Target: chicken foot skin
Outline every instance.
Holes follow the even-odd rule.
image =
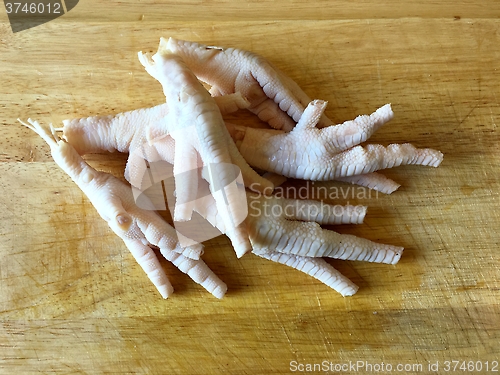
[[[308,257],[327,257],[344,260],[354,260],[392,264],[399,262],[403,248],[400,247],[376,243],[353,235],[339,234],[333,231],[321,229],[320,224],[338,224],[347,223],[358,224],[362,222],[366,212],[366,206],[344,206],[324,204],[323,202],[297,200],[274,197],[252,196],[250,200],[249,220],[253,249],[258,252],[268,247],[279,252]]]
[[[181,253],[174,229],[167,224],[155,211],[140,208],[135,204],[130,187],[112,175],[98,171],[88,165],[71,145],[57,136],[52,128],[50,131],[35,121],[28,119],[28,124],[20,122],[41,136],[50,147],[53,159],[62,170],[67,173],[88,198],[101,216],[108,224],[112,231],[121,238],[134,257],[153,283],[163,298],[167,298],[173,293],[173,288],[158,259],[149,245],[158,247],[162,255],[183,272],[188,274],[193,280],[201,285],[217,298],[222,298],[228,288],[208,267],[202,260],[189,259]],[[199,253],[199,249],[191,249]]]
[[[249,230],[254,254],[266,259],[292,267],[315,278],[344,296],[351,296],[357,292],[358,287],[351,281],[323,259],[323,257],[344,260],[352,260],[391,264],[397,264],[403,252],[403,247],[376,243],[369,240],[351,235],[340,234],[330,230],[322,229],[319,225],[362,224],[367,208],[363,206],[349,206],[331,205],[309,200],[299,200],[265,196],[248,193],[249,209]]]
[[[391,264],[397,264],[403,252],[402,247],[377,243],[369,240],[351,235],[340,234],[331,230],[322,229],[319,225],[362,224],[367,208],[363,206],[352,206],[332,205],[317,201],[288,199],[249,192],[247,193],[249,207],[248,224],[250,239],[253,248],[252,253],[265,259],[287,265],[315,278],[344,296],[351,296],[358,290],[357,286],[322,258],[326,257],[342,260],[352,260]],[[223,232],[223,222],[219,217],[213,197],[207,196],[208,201],[203,204],[198,212]]]
[[[352,296],[358,291],[359,287],[323,259],[306,257],[273,251],[259,252],[252,252],[262,258],[291,267],[308,275],[315,278],[324,284],[341,294],[343,297]]]
[[[138,197],[151,186],[156,183],[170,181],[175,174],[171,172],[175,159],[175,141],[169,134],[163,135],[159,130],[158,124],[168,113],[168,104],[162,104],[154,107],[126,112],[113,116],[97,116],[63,121],[64,127],[57,129],[63,132],[62,137],[75,147],[80,154],[108,151],[116,151],[129,153],[128,159],[125,171],[125,177],[132,185]],[[181,230],[178,236],[182,244],[196,242],[194,236],[191,241],[189,234],[193,234],[193,230],[201,234],[204,230],[200,228],[201,232],[176,220],[175,228]],[[195,186],[197,200],[201,199],[210,190],[200,173],[202,169],[193,171],[198,174],[198,186]],[[169,189],[165,186],[169,207],[172,208],[171,203],[175,201],[175,197],[171,193],[175,190],[175,186],[169,185]],[[221,234],[215,233],[205,226],[206,233],[209,237],[198,239],[202,241]],[[240,102],[241,96],[236,98],[225,97],[224,103]],[[158,203],[157,209],[166,209],[162,194],[162,201]],[[243,203],[246,210],[246,199]],[[154,166],[154,173],[150,174]],[[152,139],[148,140],[149,135]],[[223,220],[222,216],[218,218]]]
[[[250,128],[225,122],[226,126],[243,157],[257,168],[294,178],[322,180],[334,180],[354,183],[389,194],[396,190],[400,185],[380,174],[366,171],[383,168],[384,164],[378,162],[366,167],[365,172],[361,174],[357,173],[349,177],[349,168],[342,170],[342,157],[356,154],[364,154],[367,159],[371,154],[381,158],[390,153],[391,149],[384,151],[378,146],[362,149],[348,152],[344,150],[368,139],[373,132],[394,116],[389,105],[385,105],[369,116],[362,116],[338,126],[337,131],[332,127],[318,130],[312,126],[289,133],[272,130]],[[165,160],[173,165],[174,159],[175,141],[168,135],[161,137],[161,133],[154,134],[150,129],[155,127],[168,112],[168,104],[163,104],[150,108],[140,109],[109,116],[98,116],[64,121],[63,138],[72,144],[80,154],[107,151],[130,152],[125,175],[128,181],[136,180],[145,173],[143,159],[150,161]],[[442,154],[429,148],[429,154],[434,156],[434,167],[442,160]],[[412,150],[410,146],[404,146],[398,150],[392,145],[392,155]],[[272,164],[271,157],[277,158],[273,150],[283,154],[283,162]],[[304,140],[311,140],[305,151],[300,145],[304,144]],[[153,134],[154,143],[147,140],[147,133]],[[407,158],[406,163],[418,162],[420,160]],[[340,134],[345,138],[341,143],[336,137]],[[332,174],[336,162],[340,167]],[[396,160],[393,166],[405,161],[402,157],[400,162]],[[143,152],[146,144],[151,152]],[[133,161],[137,156],[141,159]],[[386,168],[392,164],[386,163]]]
[[[333,206],[313,201],[296,201],[247,193],[249,208],[248,222],[250,239],[254,254],[267,259],[293,267],[317,279],[345,296],[355,294],[357,287],[320,257],[331,256],[339,259],[372,261],[394,263],[400,258],[402,248],[388,247],[394,251],[387,251],[386,245],[376,244],[366,240],[351,236],[347,236],[351,244],[351,248],[340,248],[333,252],[334,244],[344,239],[343,235],[321,229],[318,224],[362,223],[367,208],[360,206]],[[90,149],[96,152],[108,149],[117,149],[114,132],[126,118],[135,119],[138,112],[134,111],[130,114],[125,114],[115,117],[97,117],[65,122],[64,133],[70,143],[85,139],[84,143],[79,144],[80,149]],[[202,204],[197,205],[193,208],[223,233],[225,230],[224,223],[219,214],[213,197],[207,196]],[[103,144],[87,143],[91,137],[87,132],[101,133],[105,129],[105,137],[110,143]],[[307,240],[315,236],[321,241],[326,239],[330,242],[328,252],[324,246],[320,253],[318,246],[311,246]],[[162,156],[173,162],[173,147]],[[278,228],[280,239],[277,243],[272,242],[277,233],[268,228]],[[141,109],[144,119],[138,122],[144,124],[147,118],[155,118]],[[144,131],[144,127],[137,127],[138,131],[135,136],[142,140],[140,133]],[[272,215],[277,212],[288,213],[288,216]],[[120,151],[127,152],[126,147],[120,147]],[[127,128],[134,124],[126,124]]]
[[[190,220],[198,183],[195,171],[200,167],[199,158],[208,170],[209,181],[220,211],[226,214],[222,217],[226,222],[226,233],[231,240],[236,254],[240,257],[251,249],[245,224],[237,221],[238,213],[244,204],[239,197],[237,185],[233,183],[234,180],[230,165],[236,164],[241,170],[245,169],[255,184],[263,189],[273,185],[253,172],[238,151],[227,131],[219,109],[211,96],[187,67],[180,57],[169,52],[164,46],[165,41],[161,40],[158,52],[153,56],[139,53],[139,59],[149,73],[161,83],[169,106],[169,112],[165,119],[164,134],[168,134],[175,140],[174,171],[176,184],[177,200],[174,215],[174,220]]]
[[[288,77],[270,62],[253,52],[232,48],[213,47],[197,43],[169,38],[166,45],[172,52],[182,57],[189,67],[201,81],[211,85],[210,93],[214,96],[226,95],[231,93],[240,92],[250,103],[249,110],[257,115],[260,119],[276,129],[290,131],[299,120],[306,106],[311,100],[293,80]],[[325,117],[320,121],[323,126],[331,125],[330,121]]]
[[[265,58],[252,52],[234,48],[213,47],[194,42],[169,38],[167,44],[169,49],[182,57],[186,63],[201,80],[212,86],[210,91],[213,96],[226,95],[231,93],[240,92],[247,98],[250,103],[249,110],[254,113],[263,121],[268,123],[272,128],[288,132],[292,130],[299,121],[312,99],[289,77]],[[363,173],[362,177],[343,176],[326,178],[349,182],[376,189],[384,193],[390,194],[401,185],[379,174],[369,173]],[[316,126],[320,128],[328,127],[332,136],[331,141],[346,145],[344,150],[364,141],[358,134],[354,135],[348,132],[341,134],[350,128],[346,124],[336,125],[322,112]],[[254,133],[258,137],[260,133]]]
[[[239,139],[235,142],[251,166],[289,177],[303,179],[324,181],[344,178],[357,175],[366,175],[378,170],[408,164],[424,165],[436,167],[441,163],[443,156],[441,152],[431,149],[418,149],[409,144],[393,144],[386,147],[379,145],[356,146],[364,141],[380,126],[391,119],[393,115],[390,105],[385,105],[369,116],[360,116],[354,120],[340,125],[319,129],[316,126],[328,102],[316,100],[309,104],[295,128],[287,133],[274,130],[267,131],[243,127],[238,128]],[[385,181],[379,178],[376,182],[387,186],[385,190],[392,191],[394,185],[391,180]],[[374,180],[372,174],[368,181],[359,181],[368,185]]]

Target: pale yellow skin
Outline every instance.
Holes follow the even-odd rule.
[[[249,110],[256,114],[262,120],[270,124],[273,128],[286,131],[290,131],[299,120],[306,106],[311,102],[311,98],[306,95],[297,84],[266,59],[252,52],[233,48],[213,47],[193,42],[169,38],[166,45],[172,52],[182,57],[185,62],[198,78],[211,86],[210,92],[214,97],[239,92],[250,102]],[[323,118],[320,122],[322,126],[332,125],[327,118]]]
[[[294,132],[297,137],[286,137],[297,148],[296,139],[300,140],[302,145],[306,139],[317,145],[328,148],[327,152],[319,153],[323,160],[313,160],[318,150],[315,146],[309,146],[312,150],[298,150],[297,157],[313,158],[307,161],[307,166],[293,165],[282,162],[285,158],[275,158],[275,166],[268,156],[273,153],[276,147],[284,147],[283,137],[276,137],[272,144],[263,139],[263,133],[248,129],[247,144],[257,150],[266,150],[268,155],[247,154],[252,158],[246,160],[253,166],[268,164],[265,170],[273,169],[277,174],[286,174],[292,172],[289,177],[307,179],[338,180],[362,185],[389,194],[398,188],[399,184],[377,173],[367,171],[371,169],[380,169],[397,165],[401,154],[405,154],[402,164],[414,162],[437,166],[442,158],[441,154],[433,150],[428,153],[416,152],[406,145],[383,149],[379,146],[364,149],[356,148],[349,152],[336,155],[368,139],[375,130],[390,118],[371,124],[363,124],[363,117],[337,126],[321,112],[316,122],[317,129],[315,133]],[[210,92],[214,97],[236,93],[241,93],[249,102],[248,109],[273,128],[287,132],[295,128],[311,99],[294,81],[263,57],[251,52],[234,48],[215,47],[188,41],[169,38],[166,44],[169,50],[180,56],[199,79],[211,86]],[[385,162],[369,163],[362,174],[351,170],[359,159],[369,161],[373,158],[380,159],[385,158]],[[282,156],[295,157],[289,145]],[[346,169],[333,169],[339,164],[344,163]],[[245,157],[244,144],[240,150]],[[328,164],[325,169],[323,162],[325,158]],[[324,132],[319,130],[328,127]],[[286,170],[287,164],[290,169]]]
[[[58,138],[54,132],[50,133],[47,128],[34,121],[28,120],[29,124],[22,123],[33,130],[43,138],[51,148],[52,157],[62,170],[68,174],[89,199],[100,215],[108,224],[111,229],[121,238],[136,260],[146,273],[161,295],[166,298],[172,294],[173,288],[150,245],[158,247],[162,255],[183,272],[188,274],[194,281],[200,284],[217,298],[222,298],[228,288],[208,267],[201,259],[195,260],[181,254],[190,252],[200,255],[201,245],[197,248],[183,249],[179,246],[176,235],[175,230],[160,217],[155,211],[139,208],[135,203],[131,190],[129,186],[110,174],[95,170],[84,161],[72,145]]]
[[[245,183],[262,190],[273,185],[250,168],[237,149],[227,130],[220,111],[215,101],[184,62],[181,57],[172,53],[166,45],[166,41],[162,39],[157,53],[153,55],[139,53],[139,59],[149,73],[161,83],[169,108],[160,132],[170,135],[175,141],[174,164],[174,176],[177,196],[174,214],[174,219],[180,221],[190,221],[199,184],[199,179],[196,172],[200,167],[207,166],[209,171],[208,181],[211,187],[220,186],[219,193],[214,195],[219,212],[225,212],[222,216],[225,226],[225,233],[231,240],[238,258],[251,250],[245,223],[236,222],[237,214],[246,203],[240,199],[237,186],[233,182],[233,177],[226,167],[232,165],[237,165],[246,177]],[[149,141],[154,142],[153,138],[149,136]]]
[[[352,121],[333,126],[323,113],[326,105],[324,101],[311,101],[294,82],[262,58],[247,51],[213,48],[186,42],[162,39],[158,53],[153,56],[139,54],[140,60],[150,74],[162,84],[168,104],[108,117],[97,117],[65,122],[64,136],[80,153],[117,150],[131,153],[126,172],[129,181],[145,173],[133,158],[140,157],[149,161],[164,160],[173,164],[176,174],[195,169],[204,163],[237,163],[242,170],[246,185],[264,191],[273,185],[260,177],[246,164],[289,177],[316,180],[342,180],[356,183],[390,193],[399,185],[372,171],[405,164],[439,165],[443,154],[431,149],[419,150],[410,145],[392,145],[386,148],[378,145],[358,146],[393,116],[389,104],[369,116],[361,116]],[[394,264],[399,260],[403,249],[321,229],[320,224],[345,223],[361,223],[365,214],[365,208],[346,207],[340,216],[335,214],[332,206],[306,201],[294,201],[265,196],[248,194],[249,216],[245,226],[232,227],[216,199],[209,197],[200,207],[199,202],[176,207],[175,217],[187,220],[193,210],[199,212],[224,233],[229,234],[238,255],[242,255],[250,247],[256,255],[296,268],[318,279],[344,295],[353,295],[358,288],[327,263],[321,257],[389,263]],[[248,108],[278,130],[269,131],[225,124],[220,112],[230,112],[240,108]],[[175,182],[183,202],[192,202],[190,195],[200,186],[200,175]],[[252,215],[252,209],[262,209],[267,206],[282,209],[280,214]],[[198,258],[199,252],[176,247],[169,253],[179,257],[179,253]],[[190,68],[203,80],[212,85],[211,93],[218,99],[210,97]],[[216,285],[216,296],[226,290],[211,276],[211,286]],[[316,209],[316,215],[302,213],[301,208]],[[161,274],[155,265],[149,270],[150,274]],[[164,288],[164,279],[160,277],[157,288]],[[174,242],[175,234],[167,231],[166,235]],[[111,191],[120,190],[110,182]],[[162,294],[169,294],[171,290],[163,289]],[[142,154],[132,152],[141,148]]]
[[[356,286],[337,271],[320,257],[328,257],[351,260],[359,260],[394,264],[400,259],[403,249],[399,247],[374,243],[365,239],[321,229],[319,224],[361,223],[367,209],[363,207],[343,207],[340,215],[335,215],[335,207],[317,202],[288,200],[256,194],[248,194],[249,215],[247,221],[249,236],[253,249],[253,253],[267,259],[288,265],[307,273],[333,288],[343,295],[352,295],[357,290]],[[99,116],[67,121],[63,129],[64,137],[81,152],[115,151],[130,152],[130,148],[145,141],[150,125],[155,124],[168,110],[164,104],[152,108],[133,111],[114,116]],[[168,135],[159,142],[153,142],[149,157],[153,157],[154,152],[159,152],[155,157],[174,163],[175,143]],[[204,201],[204,206],[196,206],[193,208],[224,233],[224,223],[213,199]],[[311,111],[306,111],[302,120],[306,127],[300,123],[297,129],[301,129],[306,133],[311,132],[322,107],[314,103]],[[323,211],[315,216],[300,216],[300,206],[308,210],[319,205]],[[268,204],[271,215],[253,215],[256,209],[263,210]],[[276,137],[287,137],[295,134],[274,131]],[[282,215],[275,215],[273,208],[284,208]],[[295,208],[292,215],[285,215],[286,210]],[[253,155],[266,151],[254,148]],[[286,139],[280,138],[286,144],[294,145]],[[272,137],[263,139],[275,141]]]
[[[315,100],[308,105],[297,125],[288,133],[273,131],[265,132],[258,129],[246,128],[245,137],[237,144],[240,150],[252,166],[289,177],[310,180],[322,181],[369,174],[377,170],[409,164],[425,165],[437,167],[441,163],[443,156],[441,152],[431,149],[418,149],[409,144],[393,144],[386,147],[379,145],[356,146],[368,139],[374,131],[393,117],[390,105],[383,106],[369,116],[360,116],[354,120],[343,124],[320,129],[316,127],[321,118],[327,103],[320,100]]]
[[[380,263],[394,264],[398,262],[403,252],[403,247],[380,244],[351,235],[340,234],[330,230],[321,229],[320,224],[361,224],[366,213],[366,207],[360,206],[334,206],[315,201],[288,199],[262,196],[249,195],[249,230],[253,248],[253,253],[270,260],[288,265],[312,276],[329,286],[344,296],[351,296],[358,290],[357,286],[321,258],[326,257],[337,259],[364,261]]]

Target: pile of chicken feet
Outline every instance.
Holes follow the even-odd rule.
[[[344,206],[341,211],[323,202],[289,199],[271,195],[275,185],[288,177],[314,181],[346,181],[390,194],[400,186],[374,171],[406,164],[438,166],[444,157],[438,150],[418,149],[409,144],[359,146],[394,115],[389,104],[368,115],[335,126],[324,114],[326,101],[309,99],[296,83],[263,58],[250,52],[231,48],[211,47],[192,42],[162,38],[156,55],[139,53],[139,59],[146,71],[160,83],[167,103],[110,116],[98,116],[64,121],[64,127],[44,126],[30,119],[23,124],[38,133],[49,145],[54,160],[77,184],[112,230],[119,236],[164,298],[172,295],[173,289],[155,254],[155,248],[169,261],[218,298],[222,298],[228,288],[202,260],[203,247],[193,231],[181,231],[171,226],[155,211],[158,207],[153,198],[143,193],[152,186],[151,171],[170,183],[163,186],[174,202],[172,206],[174,223],[188,223],[197,215],[229,237],[238,258],[250,251],[264,258],[293,267],[314,277],[345,296],[354,295],[358,287],[327,263],[322,257],[394,264],[400,259],[403,248],[375,243],[366,239],[322,229],[320,224],[362,223],[367,207]],[[124,176],[130,185],[107,173],[95,170],[80,155],[107,151],[129,153]],[[226,123],[223,116],[241,109],[248,109],[273,129],[259,129]],[[260,176],[252,167],[268,173]]]

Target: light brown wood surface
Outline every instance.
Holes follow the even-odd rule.
[[[439,363],[439,373],[444,373],[445,361],[482,361],[484,370],[500,359],[500,299],[499,202],[500,157],[498,125],[500,119],[500,7],[496,1],[316,1],[183,1],[179,2],[82,0],[69,14],[42,26],[12,34],[5,11],[0,11],[0,353],[0,374],[66,373],[219,374],[291,373],[300,365],[324,365],[364,362],[370,365],[422,365],[422,373],[430,373],[429,364]],[[164,99],[159,84],[147,74],[137,60],[137,51],[155,51],[160,35],[252,50],[263,55],[296,80],[311,97],[329,100],[327,115],[339,123],[391,102],[396,118],[372,136],[371,143],[407,143],[441,150],[446,155],[440,168],[401,167],[383,172],[403,185],[390,197],[339,183],[315,184],[331,191],[357,194],[329,202],[366,204],[370,206],[364,225],[331,228],[384,243],[405,246],[404,256],[396,266],[352,262],[330,261],[361,288],[355,296],[345,299],[319,282],[292,269],[249,255],[237,260],[225,236],[207,242],[204,259],[230,287],[225,299],[217,300],[168,263],[162,262],[176,290],[170,299],[162,300],[122,243],[108,228],[79,190],[51,159],[48,148],[37,135],[15,122],[18,117],[59,124],[62,119],[120,112],[159,103]],[[122,154],[89,157],[93,165],[120,175],[126,159]]]

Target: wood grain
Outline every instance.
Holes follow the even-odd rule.
[[[500,117],[500,26],[498,1],[346,2],[194,1],[180,2],[88,0],[58,20],[13,35],[4,12],[0,17],[0,191],[0,374],[70,373],[229,374],[292,373],[291,360],[298,364],[366,362],[374,364],[422,364],[424,373],[429,373],[427,364],[449,360],[500,361],[499,193],[500,159],[497,123]],[[327,115],[340,123],[391,101],[396,117],[369,140],[381,144],[410,142],[417,146],[439,148],[446,156],[440,168],[403,167],[383,172],[403,185],[390,197],[340,183],[317,183],[308,189],[327,188],[327,201],[369,205],[365,224],[331,228],[382,242],[406,247],[400,263],[394,266],[352,262],[330,261],[361,288],[355,296],[345,299],[308,276],[251,255],[237,260],[225,236],[207,242],[204,259],[229,286],[229,293],[219,302],[165,261],[163,264],[177,292],[168,300],[161,299],[119,239],[114,236],[76,186],[55,166],[43,141],[15,121],[17,117],[57,123],[66,118],[115,113],[162,102],[161,88],[138,64],[136,52],[156,49],[160,35],[252,50],[268,58],[298,82],[311,97],[329,100]],[[90,157],[91,164],[120,176],[126,158],[114,155]],[[340,191],[348,196],[336,198]]]

